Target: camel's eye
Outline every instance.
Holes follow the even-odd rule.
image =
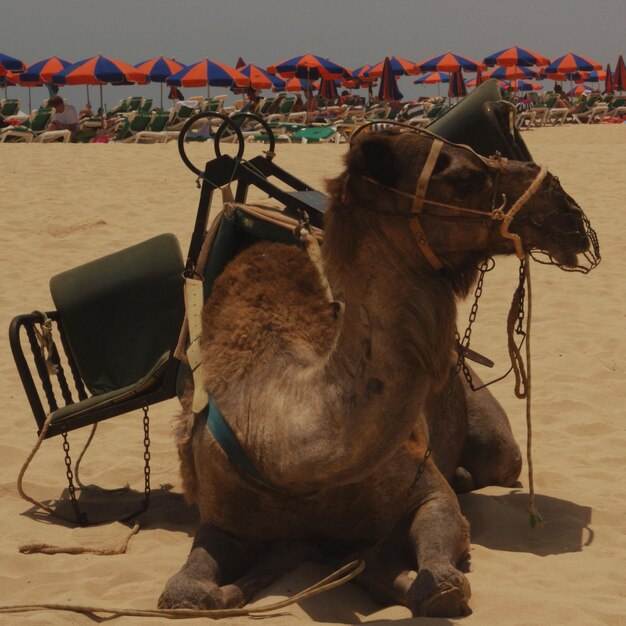
[[[468,192],[480,189],[485,185],[487,177],[485,173],[481,170],[465,170],[460,172],[455,172],[455,175],[449,177],[448,182],[457,190],[461,192]]]

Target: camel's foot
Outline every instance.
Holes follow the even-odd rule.
[[[230,608],[243,606],[246,602],[242,593],[234,584],[221,587],[208,580],[194,578],[180,572],[169,579],[158,601],[158,608],[183,608],[207,610]]]
[[[468,603],[471,593],[470,586],[465,576],[458,570],[450,565],[446,566],[439,565],[420,569],[417,576],[408,593],[408,605],[415,616],[442,617],[456,617],[468,615],[472,612]]]

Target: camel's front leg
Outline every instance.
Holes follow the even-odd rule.
[[[457,566],[469,556],[469,530],[467,522],[460,512],[456,497],[447,482],[430,460],[418,485],[420,501],[409,527],[409,539],[416,554],[418,569],[417,577],[409,589],[407,596],[407,603],[415,615],[444,617],[463,616],[471,613],[468,603],[471,593],[468,581]]]
[[[229,584],[248,570],[257,553],[257,547],[228,535],[214,526],[205,523],[201,525],[196,533],[191,551],[186,563],[180,571],[168,580],[158,602],[159,608],[177,608],[220,609],[243,605],[246,600],[238,588]]]

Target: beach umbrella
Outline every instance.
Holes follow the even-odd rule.
[[[540,84],[535,82],[516,79],[517,80],[508,81],[507,85],[509,89],[516,91],[537,91],[543,89],[543,86]]]
[[[52,76],[73,64],[66,60],[56,56],[53,56],[48,58],[42,59],[28,66],[21,74],[21,79],[23,82],[38,83],[36,82],[48,83],[52,82]]]
[[[321,79],[319,89],[318,95],[323,98],[327,100],[334,100],[338,99],[339,95],[337,89],[337,79]]]
[[[147,74],[151,82],[156,82],[160,83],[160,105],[163,109],[163,84],[171,75],[184,69],[185,65],[172,58],[160,56],[138,63],[133,67]]]
[[[494,53],[484,58],[483,62],[488,66],[514,67],[545,66],[550,63],[549,59],[531,50],[517,46],[514,46]]]
[[[473,88],[478,86],[477,78],[476,78],[469,80],[465,81],[467,87]],[[499,87],[504,88],[509,88],[509,85],[507,81],[498,80],[497,82]]]
[[[450,74],[446,72],[441,72],[438,71],[434,72],[429,72],[420,76],[412,82],[415,84],[429,84],[448,83],[450,78]]]
[[[385,63],[388,58],[393,76],[410,75],[415,75],[419,73],[419,69],[417,68],[416,64],[401,57],[400,57],[394,55],[387,57],[369,69],[369,75],[373,77],[381,77],[383,73]]]
[[[230,87],[234,85],[241,87],[246,87],[249,83],[249,79],[234,68],[207,58],[186,67],[169,77],[165,82],[169,85],[191,87],[207,86],[207,97],[210,98],[210,86]]]
[[[617,63],[615,71],[613,75],[613,86],[614,90],[622,91],[626,90],[626,65],[622,55],[620,55]]]
[[[99,54],[69,66],[52,76],[52,83],[59,85],[100,85],[100,106],[103,107],[102,84],[146,84],[149,80],[146,73],[122,61]]]
[[[567,93],[567,95],[572,96],[579,96],[584,93],[589,93],[593,91],[593,88],[587,85],[581,84],[571,88]]]
[[[240,73],[247,77],[249,82],[248,84],[253,90],[262,89],[260,90],[275,88],[281,90],[285,88],[285,81],[277,77],[272,75],[263,68],[254,64],[250,63],[239,68]]]
[[[33,76],[25,76],[24,72],[20,74],[8,71],[5,77],[7,79],[9,84],[22,86],[28,88],[28,111],[32,111],[32,102],[31,87],[40,87],[44,85],[43,80],[38,80]]]
[[[355,69],[351,72],[351,77],[357,80],[361,83],[365,84],[372,83],[376,81],[376,77],[371,75],[370,72],[372,65],[366,64],[362,66]]]
[[[415,85],[416,84],[437,84],[437,96],[440,96],[439,85],[442,83],[448,83],[450,78],[450,74],[446,72],[427,72],[413,81]]]
[[[605,87],[604,94],[610,94],[614,92],[614,86],[613,75],[610,64],[607,64],[605,72],[606,72],[605,79]]]
[[[45,83],[52,83],[52,76],[73,64],[66,60],[56,56],[52,56],[44,59],[39,60],[25,68],[20,77],[20,84],[29,88],[29,112],[32,108],[30,87],[37,86],[41,86]]]
[[[393,71],[390,58],[386,57],[384,61],[382,73],[380,79],[380,84],[378,94],[378,99],[389,102],[402,100],[403,96],[399,90],[397,85],[396,76]]]
[[[528,67],[522,66],[517,67],[511,66],[500,66],[487,71],[481,76],[485,79],[490,78],[495,78],[501,80],[508,80],[508,81],[527,78],[537,78],[538,72]]]
[[[467,90],[465,82],[462,74],[462,70],[451,72],[450,76],[448,90],[448,97],[450,98],[454,97],[455,98],[465,97],[467,94]]]
[[[274,91],[280,91],[297,92],[301,91],[305,92],[309,94],[313,91],[319,89],[319,82],[313,81],[309,81],[305,79],[293,77],[285,81],[283,88],[274,88]]]
[[[587,82],[598,83],[606,80],[606,71],[602,69],[600,70],[596,70],[589,72],[585,72],[575,73],[574,78],[575,82],[580,83]]]
[[[486,67],[481,62],[462,56],[452,52],[449,52],[436,56],[417,64],[421,72],[432,71],[439,71],[452,72],[460,70],[471,71],[483,70]]]
[[[546,66],[544,71],[546,75],[557,73],[570,74],[574,72],[589,71],[601,69],[601,64],[586,57],[568,51],[568,53],[553,60],[550,64]]]
[[[283,61],[277,64],[267,67],[268,72],[272,74],[279,74],[286,77],[293,77],[311,80],[317,80],[321,78],[340,78],[350,73],[346,68],[320,56],[309,53],[306,53]]]
[[[23,71],[24,67],[24,63],[20,60],[11,56],[1,53],[0,54],[0,75],[4,75],[8,71],[19,72]]]

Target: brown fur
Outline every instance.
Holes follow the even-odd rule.
[[[203,523],[186,566],[168,582],[159,605],[209,607],[243,603],[271,577],[255,568],[235,585],[240,593],[223,596],[261,546],[277,541],[310,540],[345,549],[381,542],[390,549],[371,557],[361,581],[380,600],[406,603],[416,615],[460,615],[468,613],[469,584],[458,567],[469,551],[469,532],[449,483],[462,459],[471,469],[475,484],[513,484],[520,471],[520,455],[503,410],[485,389],[469,399],[465,385],[454,375],[452,356],[457,297],[466,295],[475,279],[477,265],[490,254],[512,254],[513,246],[489,219],[460,219],[456,211],[427,208],[421,217],[431,245],[447,269],[435,272],[420,252],[408,225],[411,200],[393,190],[412,193],[432,140],[415,134],[366,136],[349,150],[344,173],[327,185],[332,199],[326,220],[323,250],[325,266],[334,295],[346,305],[340,322],[325,298],[315,269],[301,249],[263,242],[241,253],[219,277],[203,312],[203,380],[248,456],[270,486],[261,484],[231,463],[199,417],[183,414],[177,436],[186,495],[197,503]],[[506,192],[509,208],[537,175],[536,165],[512,162],[498,177],[477,156],[455,146],[445,146],[430,182],[429,199],[488,212],[494,196]],[[576,211],[566,197],[550,195],[548,180],[513,225],[526,244],[577,252],[586,245],[579,237],[552,239],[537,227],[545,213]],[[416,568],[418,577],[413,583],[401,572]],[[433,456],[425,460],[428,444]],[[241,558],[228,556],[235,549]]]

